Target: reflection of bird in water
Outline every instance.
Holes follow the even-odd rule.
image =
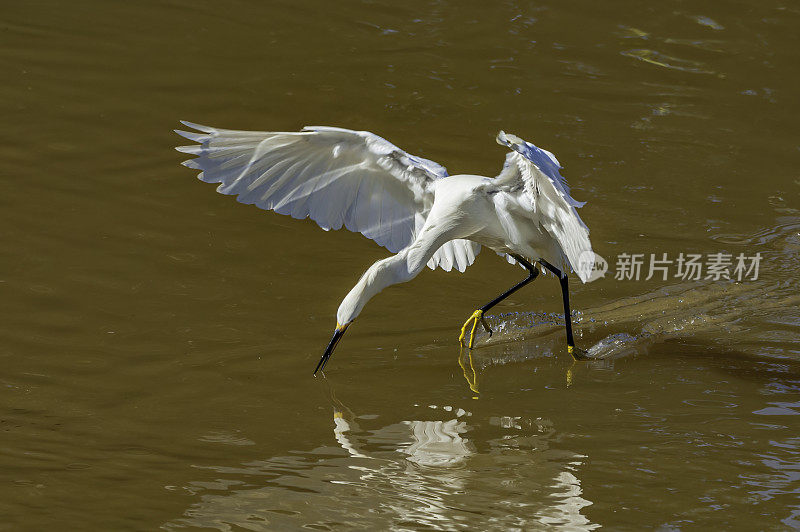
[[[456,417],[443,421],[439,420],[427,421],[415,420],[396,423],[370,432],[370,438],[392,442],[398,442],[398,450],[407,455],[407,460],[424,466],[451,466],[461,461],[473,452],[465,439],[460,436],[469,430],[462,418],[472,414],[462,409],[451,409],[447,409]],[[333,406],[334,434],[338,444],[354,458],[370,458],[369,453],[361,449],[358,436],[361,431],[355,414],[337,398],[335,393],[326,377],[324,381],[327,396]]]
[[[479,374],[476,370],[472,355],[472,350],[467,350],[465,354],[464,349],[460,349],[459,352],[458,362],[463,372],[463,375],[472,391],[476,393],[480,393],[478,379]],[[472,397],[477,399],[477,396]]]
[[[543,488],[549,492],[544,506],[533,504],[529,496],[512,504],[514,509],[522,509],[525,516],[519,523],[526,530],[533,524],[573,530],[591,530],[598,527],[581,514],[582,509],[592,503],[583,497],[581,481],[576,475],[586,456],[551,447],[550,442],[560,437],[548,419],[506,415],[475,421],[472,412],[453,406],[433,405],[419,406],[430,413],[417,412],[422,416],[443,415],[446,420],[423,420],[391,422],[387,425],[370,426],[369,416],[364,418],[365,427],[360,426],[357,415],[338,399],[328,378],[323,377],[324,390],[333,407],[334,435],[340,446],[348,453],[351,467],[360,474],[359,483],[373,492],[390,485],[391,499],[408,498],[413,501],[413,510],[401,502],[388,503],[390,507],[400,509],[405,517],[414,512],[421,524],[453,519],[450,511],[461,507],[458,494],[462,494],[471,502],[478,501],[489,488],[493,502],[498,497],[496,480],[491,480],[492,463],[503,466],[505,487],[514,493],[508,493],[508,500],[514,500],[522,491],[519,486],[533,481],[536,491]],[[506,517],[508,523],[514,522],[514,510],[508,510]],[[399,462],[391,455],[399,451],[405,459]],[[474,517],[497,523],[495,516]],[[398,468],[398,463],[405,463],[408,467]]]
[[[574,344],[570,315],[567,271],[571,267],[582,281],[587,282],[594,261],[587,229],[575,210],[583,204],[572,199],[555,156],[515,136],[499,132],[497,142],[511,149],[500,174],[494,178],[472,175],[449,176],[444,166],[409,154],[373,133],[328,127],[308,127],[299,132],[252,132],[219,129],[183,122],[202,133],[176,132],[198,144],[177,149],[199,157],[183,162],[186,166],[201,170],[200,180],[219,184],[218,192],[239,196],[237,200],[298,218],[310,217],[326,230],[344,227],[363,234],[396,254],[371,265],[339,306],[334,334],[315,371],[322,370],[343,334],[370,299],[386,287],[413,279],[425,267],[463,270],[473,262],[482,244],[526,268],[529,276],[474,312],[463,326],[459,340],[472,347],[478,322],[491,334],[484,313],[523,286],[534,280],[539,272],[536,262],[559,277],[563,296],[568,351],[573,354]]]
[[[489,413],[469,412],[455,405],[431,404],[439,394],[423,393],[425,404],[417,404],[407,395],[358,407],[362,415],[357,415],[335,397],[330,380],[324,376],[316,381],[333,406],[333,435],[343,451],[332,450],[330,435],[301,444],[258,459],[249,455],[242,461],[224,452],[216,462],[192,467],[189,478],[167,488],[186,492],[189,507],[163,526],[168,529],[192,527],[225,530],[289,530],[342,528],[372,530],[488,530],[499,529],[524,530],[590,530],[598,527],[583,514],[590,503],[581,478],[588,456],[571,451],[563,436],[547,418],[533,417],[530,405],[502,412],[493,407]]]
[[[457,463],[473,453],[466,440],[460,436],[468,430],[465,422],[455,418],[447,421],[423,421],[415,420],[408,423],[414,442],[401,450],[408,455],[408,460],[423,465],[437,466],[450,465]]]
[[[488,359],[482,357],[480,363],[475,361],[473,355],[473,350],[460,348],[457,360],[467,384],[472,392],[474,392],[473,399],[479,399],[480,389],[480,382],[482,374],[487,368],[493,365],[502,365],[509,361],[517,359],[520,357],[509,357],[505,359],[501,356],[499,357],[489,356]],[[565,371],[564,375],[567,387],[572,386],[574,378],[574,372],[577,360],[573,359],[570,366]],[[598,362],[603,362],[590,358],[580,365],[584,366],[590,365],[598,368]],[[528,353],[523,354],[525,360],[531,358],[540,353],[533,352],[529,358]]]

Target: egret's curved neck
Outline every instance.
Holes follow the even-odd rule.
[[[408,247],[390,257],[378,261],[371,265],[343,300],[337,312],[337,320],[340,325],[345,325],[355,319],[369,300],[388,286],[409,281],[418,275],[441,245],[449,239],[444,235],[437,235],[435,231],[427,231],[423,230],[416,240]]]

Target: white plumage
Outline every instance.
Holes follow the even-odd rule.
[[[217,129],[182,121],[185,125],[204,133],[175,132],[199,144],[192,146],[177,147],[179,151],[200,156],[184,162],[185,166],[202,170],[198,177],[208,183],[219,183],[218,192],[238,196],[238,201],[301,219],[309,217],[325,230],[345,228],[363,234],[394,253],[408,246],[423,225],[433,202],[433,181],[448,176],[446,169],[434,162],[408,154],[377,135],[331,127],[306,127],[300,132],[256,132]],[[481,246],[473,242],[457,240],[444,245],[430,260],[428,266],[449,271],[454,267],[462,272],[473,262]]]
[[[583,205],[572,198],[554,155],[512,135],[500,131],[496,142],[511,149],[500,174],[495,178],[472,175],[449,176],[443,165],[409,154],[373,133],[330,127],[307,127],[299,132],[258,132],[221,129],[182,122],[201,133],[175,131],[197,144],[176,149],[197,156],[182,164],[201,171],[198,177],[205,182],[219,183],[218,192],[238,196],[238,201],[301,219],[309,217],[325,230],[345,228],[361,233],[395,254],[372,265],[342,302],[337,315],[337,330],[342,332],[355,318],[369,299],[387,286],[414,278],[426,264],[431,268],[464,270],[472,263],[483,244],[513,261],[512,256],[532,262],[543,261],[565,274],[571,268],[586,283],[591,272],[591,261],[581,260],[591,249],[587,228],[575,210]]]

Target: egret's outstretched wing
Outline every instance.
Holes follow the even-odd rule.
[[[579,216],[576,209],[582,207],[585,203],[574,200],[570,195],[566,181],[559,172],[561,165],[553,154],[515,136],[501,131],[497,137],[497,142],[514,150],[506,156],[505,166],[496,180],[497,184],[515,187],[521,186],[525,192],[524,197],[530,202],[526,206],[532,218],[557,240],[569,264],[583,282],[587,281],[591,273],[592,261],[580,260],[582,254],[592,250],[588,235],[588,229]]]
[[[202,133],[175,132],[199,144],[175,148],[182,152],[198,156],[182,164],[202,171],[198,177],[205,182],[221,184],[217,189],[220,193],[238,196],[238,201],[301,219],[309,217],[324,229],[338,229],[343,226],[352,231],[361,233],[394,253],[409,245],[433,201],[433,180],[448,176],[446,169],[437,163],[409,154],[373,133],[329,127],[307,127],[299,132],[257,132],[220,129],[182,122]]]

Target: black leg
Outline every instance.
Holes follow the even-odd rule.
[[[491,337],[493,332],[484,318],[484,313],[499,303],[524,286],[531,282],[538,276],[539,272],[537,268],[521,257],[515,256],[513,257],[528,270],[530,275],[500,295],[478,309],[467,321],[462,328],[461,334],[458,341],[462,343],[467,333],[467,329],[472,320],[479,320]],[[471,348],[474,344],[474,333],[476,324],[474,322],[470,335],[467,347]]]
[[[575,347],[572,328],[569,298],[568,276],[564,274],[560,279],[565,317],[566,332],[568,348],[571,352]]]
[[[533,281],[537,277],[539,272],[537,268],[523,259],[516,257],[514,258],[523,265],[527,269],[529,273],[528,277],[524,279],[479,309],[484,312],[487,311],[527,284]]]
[[[576,360],[581,358],[579,349],[576,353],[573,334],[569,298],[569,293],[568,276],[556,268],[545,261],[541,260],[539,262],[559,278],[562,292],[562,296],[565,316],[565,323],[568,351]]]

